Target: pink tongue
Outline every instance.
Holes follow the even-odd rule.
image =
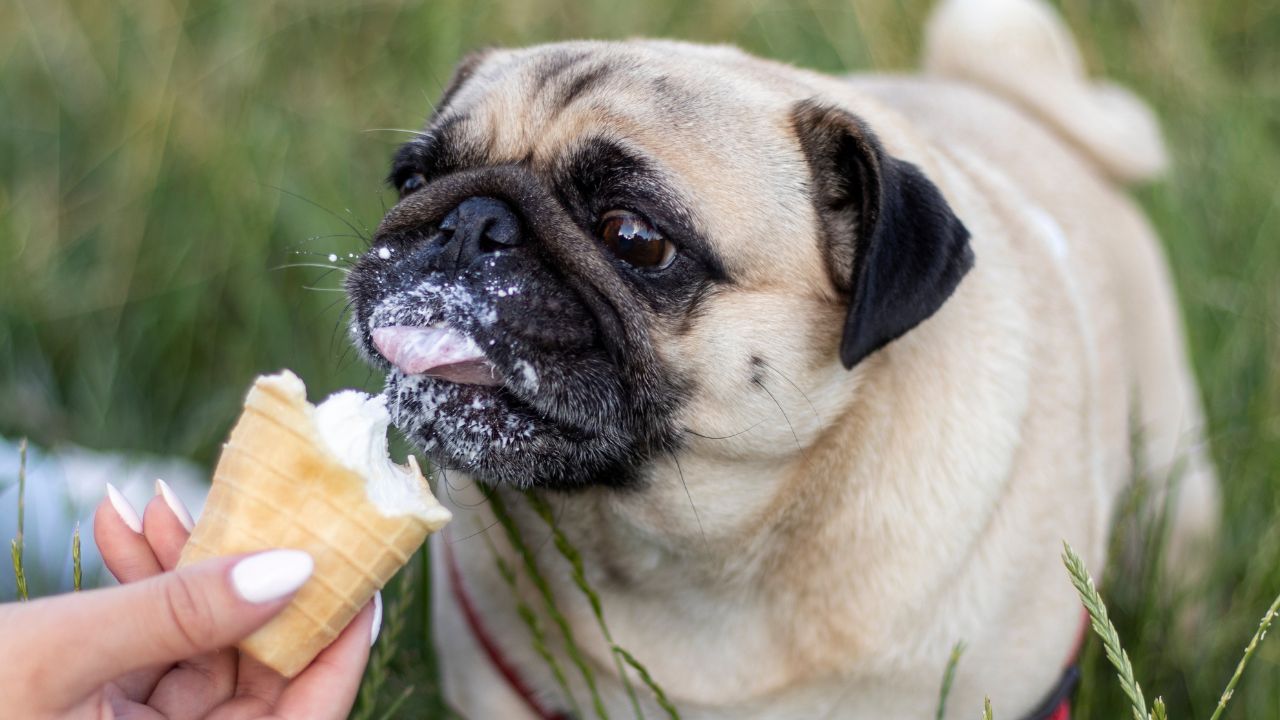
[[[473,340],[447,327],[436,328],[405,326],[391,326],[372,329],[373,344],[385,358],[407,375],[426,374],[454,382],[466,384],[499,385],[503,382]]]

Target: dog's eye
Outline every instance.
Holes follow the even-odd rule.
[[[605,214],[602,218],[597,232],[599,237],[606,247],[618,257],[634,267],[662,269],[670,265],[675,256],[675,246],[644,218],[636,213],[624,210],[614,210]]]
[[[425,186],[426,182],[425,176],[421,173],[415,173],[407,178],[400,184],[399,193],[402,198],[407,196],[415,192]]]

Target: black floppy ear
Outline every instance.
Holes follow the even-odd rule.
[[[851,296],[840,349],[841,360],[847,369],[927,319],[939,309],[975,261],[968,232],[937,189],[915,165],[886,155],[877,139],[859,119],[842,109],[802,100],[793,110],[793,123],[810,168],[815,205],[824,229],[827,263],[838,287]]]

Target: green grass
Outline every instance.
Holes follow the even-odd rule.
[[[340,273],[304,266],[357,251],[391,197],[380,185],[387,160],[402,135],[377,128],[413,128],[423,119],[455,60],[470,47],[584,37],[666,36],[737,44],[756,53],[828,71],[912,68],[928,1],[709,2],[585,0],[303,2],[0,0],[0,416],[0,433],[46,446],[60,442],[178,454],[211,464],[254,374],[288,365],[306,378],[315,395],[343,386],[377,387],[378,382],[344,349]],[[1280,307],[1280,210],[1280,11],[1275,0],[1061,0],[1090,66],[1134,86],[1160,110],[1176,161],[1169,179],[1136,192],[1165,240],[1179,287],[1223,486],[1227,524],[1207,587],[1182,600],[1167,598],[1154,562],[1121,576],[1113,563],[1100,584],[1140,684],[1164,697],[1171,718],[1209,717],[1262,613],[1280,586]],[[406,716],[440,715],[428,620],[429,575],[423,566],[402,587],[414,587],[376,711],[383,715],[399,697]],[[1261,644],[1246,677],[1235,689],[1227,717],[1280,718],[1280,646]],[[1131,707],[1097,643],[1089,643],[1078,705],[1081,717],[1118,717]],[[1208,617],[1193,634],[1179,630],[1188,602]]]
[[[24,542],[26,470],[27,456],[27,442],[25,438],[19,442],[19,466],[17,472],[18,493],[17,498],[17,536],[10,541],[12,567],[15,580],[16,593],[19,600],[25,601],[29,599],[24,562]]]
[[[391,664],[402,644],[405,628],[419,588],[415,582],[416,574],[426,571],[420,563],[410,562],[399,575],[394,586],[387,588],[391,599],[384,597],[384,614],[379,640],[371,651],[370,659],[365,671],[365,675],[351,720],[372,720],[383,717],[394,717],[396,710],[413,696],[416,686],[407,683],[402,687],[390,687],[389,682],[393,677]]]
[[[1076,589],[1091,619],[1091,629],[1101,640],[1106,657],[1116,670],[1122,690],[1129,701],[1134,720],[1148,720],[1148,713],[1145,700],[1127,652],[1123,648],[1117,629],[1109,619],[1108,612],[1083,562],[1071,547],[1064,542],[1063,559]]]
[[[944,672],[939,694],[939,699],[935,716],[935,720],[945,720],[947,712],[947,704],[959,662],[965,649],[965,643],[957,642],[953,647]]]
[[[1109,619],[1108,611],[1083,561],[1069,544],[1064,542],[1063,562],[1090,618],[1091,628],[1101,641],[1108,661],[1114,666],[1121,690],[1128,699],[1134,720],[1167,720],[1167,707],[1162,697],[1158,697],[1153,701],[1151,713],[1147,712],[1145,701],[1128,656],[1122,645],[1117,628]],[[1280,609],[1280,596],[1276,596],[1262,618],[1219,699],[1209,720],[1221,720],[1247,668]],[[985,701],[984,716],[989,717],[991,713],[990,700]]]
[[[646,667],[615,641],[605,619],[605,610],[598,594],[587,580],[585,567],[580,554],[558,527],[550,504],[537,492],[528,492],[526,497],[536,514],[548,527],[552,533],[554,546],[563,560],[567,561],[572,569],[572,579],[577,589],[587,598],[601,635],[609,645],[614,657],[617,674],[622,681],[637,718],[642,720],[643,714],[637,701],[637,697],[630,678],[624,667],[629,666],[636,672],[671,720],[679,720],[679,714],[660,687],[651,677]],[[490,501],[494,500],[495,493],[488,493]]]

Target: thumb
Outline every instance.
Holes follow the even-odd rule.
[[[59,653],[49,666],[57,671],[42,678],[47,693],[76,697],[97,689],[103,683],[142,668],[168,664],[235,644],[276,615],[311,575],[315,564],[309,555],[299,550],[273,550],[252,555],[214,559],[127,585],[32,603],[22,609],[33,612],[42,646]]]

